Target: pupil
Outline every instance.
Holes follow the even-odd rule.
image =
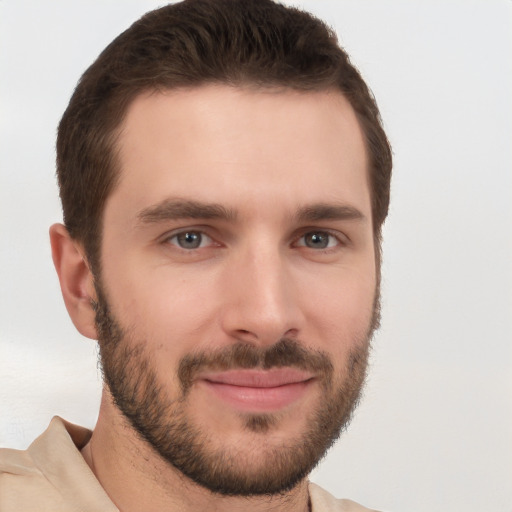
[[[198,248],[201,242],[201,238],[200,234],[193,232],[187,232],[182,234],[178,235],[178,239],[181,246],[185,248]]]
[[[309,247],[320,248],[326,248],[328,244],[328,236],[322,233],[314,233],[306,236],[306,243]]]

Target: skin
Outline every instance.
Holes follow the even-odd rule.
[[[365,338],[371,323],[376,284],[375,256],[366,155],[362,133],[352,108],[339,92],[300,93],[289,90],[259,90],[221,86],[204,86],[194,89],[140,95],[130,106],[119,137],[120,181],[105,205],[101,259],[102,283],[117,321],[131,331],[130,339],[144,340],[160,381],[172,396],[178,396],[177,362],[197,350],[221,349],[238,341],[269,347],[283,337],[299,340],[306,348],[328,353],[339,385],[346,373],[350,351]],[[305,480],[283,496],[245,498],[216,495],[190,481],[166,462],[133,432],[105,387],[97,427],[82,454],[113,501],[122,511],[197,510],[307,510],[308,494]],[[261,447],[278,447],[304,430],[306,418],[322,398],[322,390],[313,377],[298,396],[275,411],[277,421],[268,432],[258,433],[244,429],[239,406],[223,399],[201,380],[193,384],[187,396],[186,412],[192,423],[210,432],[217,445],[236,450],[247,463],[260,468],[270,463]],[[62,224],[51,227],[53,255],[67,308],[77,329],[87,337],[97,339],[91,300],[96,300],[95,285],[80,243],[70,239]],[[220,205],[232,215],[220,218],[192,218],[166,214],[177,201]],[[180,247],[177,234],[184,230],[205,233],[199,248],[190,250]],[[308,246],[314,233],[327,237],[329,247]],[[317,218],[297,215],[307,207],[318,213]],[[329,206],[338,213],[326,216],[317,205]]]

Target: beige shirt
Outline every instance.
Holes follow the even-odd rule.
[[[80,452],[92,435],[91,431],[65,421],[58,417],[54,417],[47,430],[32,443],[26,451],[9,449],[0,449],[0,512],[119,512],[104,490],[83,458]],[[310,482],[309,486],[313,512],[373,512],[349,500],[338,500],[317,485]]]

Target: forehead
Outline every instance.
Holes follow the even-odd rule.
[[[135,209],[142,209],[170,197],[228,203],[234,208],[262,207],[265,202],[273,206],[276,200],[286,209],[316,201],[357,202],[359,208],[369,208],[369,194],[367,174],[367,158],[363,136],[355,114],[349,103],[339,92],[331,91],[304,93],[291,90],[258,90],[225,86],[203,86],[194,89],[142,94],[133,101],[123,122],[118,140],[120,171],[119,185],[106,203],[127,202]]]

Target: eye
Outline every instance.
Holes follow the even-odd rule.
[[[205,234],[199,231],[191,231],[184,231],[176,234],[168,238],[168,242],[181,248],[187,250],[192,250],[204,247],[209,245],[212,243],[212,239]]]
[[[297,246],[306,247],[313,249],[326,249],[338,246],[340,243],[339,239],[332,234],[326,231],[312,231],[306,233],[300,237],[296,243]]]

